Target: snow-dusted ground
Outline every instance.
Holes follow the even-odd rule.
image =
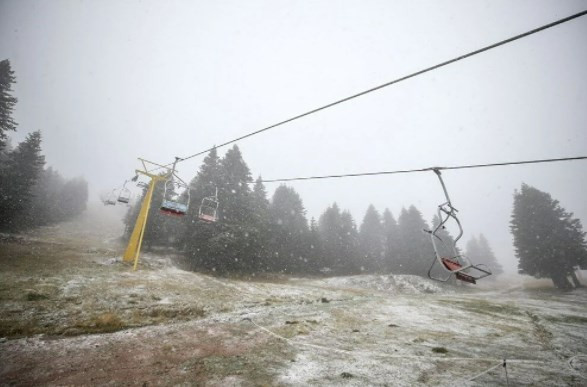
[[[587,386],[587,292],[581,289],[565,294],[546,287],[529,288],[522,283],[486,283],[478,287],[454,287],[411,276],[371,275],[321,279],[285,278],[255,282],[213,277],[181,270],[175,266],[171,255],[143,254],[139,271],[133,272],[119,261],[120,247],[115,240],[115,226],[102,233],[81,226],[79,222],[46,229],[25,237],[18,243],[3,241],[0,257],[0,319],[5,337],[0,340],[0,383],[5,384],[95,384],[308,385],[506,385],[506,373],[510,385]],[[508,368],[500,366],[505,357]]]

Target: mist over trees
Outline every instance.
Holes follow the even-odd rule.
[[[283,184],[277,187],[270,198],[260,177],[255,181],[236,144],[221,158],[215,148],[210,151],[190,184],[191,202],[186,216],[180,218],[159,214],[159,205],[162,201],[163,184],[159,183],[155,190],[144,241],[146,248],[173,248],[184,253],[193,269],[223,274],[238,273],[253,275],[266,272],[300,275],[349,275],[367,273],[393,273],[425,276],[435,256],[429,234],[422,231],[430,228],[420,212],[414,205],[402,210],[397,221],[390,210],[385,208],[382,214],[372,205],[368,206],[359,227],[349,211],[343,210],[335,203],[327,207],[317,220],[307,218],[302,198],[292,187]],[[217,190],[220,204],[217,222],[208,223],[198,220],[199,205],[205,197],[214,196]],[[128,212],[125,218],[127,238],[131,232],[139,212],[140,200]],[[443,229],[440,233],[449,245],[454,239]],[[492,251],[484,238],[483,251]]]
[[[42,154],[42,137],[40,131],[35,131],[27,135],[24,141],[12,149],[6,131],[16,131],[17,124],[12,117],[12,113],[17,100],[12,94],[12,85],[16,82],[16,78],[8,60],[1,60],[0,65],[0,231],[7,232],[12,232],[50,224],[67,220],[79,214],[85,210],[88,194],[87,182],[80,178],[66,180],[60,176],[58,172],[50,168],[45,169],[45,158]]]
[[[518,259],[518,272],[538,278],[550,278],[556,287],[562,289],[570,289],[581,285],[574,273],[577,267],[587,269],[587,244],[580,220],[573,218],[573,214],[568,212],[550,195],[526,184],[522,184],[521,189],[514,192],[514,205],[511,222],[511,231],[513,235],[515,252]]]
[[[474,236],[466,243],[466,255],[476,264],[484,264],[492,269],[493,277],[503,273],[503,269],[501,265],[497,260],[487,240],[483,234],[480,234],[478,238]]]

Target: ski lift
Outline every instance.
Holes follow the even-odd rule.
[[[202,201],[199,208],[198,217],[201,220],[208,223],[213,223],[217,221],[217,212],[219,204],[217,195],[218,189],[216,188],[214,196],[205,197]]]
[[[190,190],[188,185],[180,178],[175,173],[175,167],[179,159],[176,156],[176,161],[174,162],[173,167],[168,176],[168,178],[165,182],[163,200],[159,210],[165,214],[179,216],[186,215],[189,207],[190,197]]]
[[[438,177],[444,192],[447,201],[438,206],[438,213],[439,223],[432,231],[424,230],[430,233],[435,253],[435,258],[432,263],[428,272],[428,277],[434,280],[445,282],[449,280],[453,275],[459,280],[473,284],[478,280],[492,274],[490,268],[484,264],[480,264],[474,265],[466,255],[460,254],[456,246],[458,241],[463,236],[463,229],[457,215],[457,209],[453,207],[439,169],[435,168],[432,169]],[[454,221],[458,228],[459,232],[453,242],[443,240],[438,234],[440,230],[445,228],[445,224],[450,220]],[[433,269],[438,266],[446,275],[437,276],[432,274]],[[448,252],[450,256],[442,256]]]
[[[116,205],[117,189],[114,189],[108,193],[102,200],[103,204],[106,206],[112,205]]]
[[[130,202],[131,196],[131,191],[127,188],[126,187],[128,180],[126,180],[123,185],[118,194],[117,201],[121,203],[127,204]]]

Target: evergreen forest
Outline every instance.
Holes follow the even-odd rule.
[[[13,117],[13,113],[17,100],[13,95],[12,85],[16,82],[16,78],[8,60],[1,60],[0,65],[0,232],[13,232],[56,223],[70,219],[80,214],[85,210],[88,197],[88,189],[87,182],[82,178],[65,179],[55,170],[46,166],[45,158],[42,153],[42,138],[40,130],[27,134],[25,140],[13,147],[7,133],[16,131],[18,126]]]

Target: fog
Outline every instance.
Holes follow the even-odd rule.
[[[298,114],[584,10],[585,1],[530,1],[336,1],[230,1],[214,2],[192,1],[0,1],[0,59],[9,59],[17,79],[13,94],[19,99],[13,116],[19,127],[11,142],[19,142],[31,131],[41,129],[47,163],[67,176],[86,176],[96,202],[100,192],[119,186],[134,174],[138,156],[160,163],[172,162],[175,156],[185,157]],[[579,156],[587,155],[587,44],[587,16],[340,105],[237,143],[253,174],[266,179]],[[453,204],[458,208],[465,231],[464,243],[473,235],[485,234],[505,270],[514,272],[516,266],[509,229],[513,193],[523,182],[549,193],[584,223],[587,219],[586,161],[443,172]],[[289,183],[301,194],[309,217],[317,217],[335,200],[342,209],[349,209],[359,225],[369,203],[382,212],[387,206],[397,218],[402,207],[415,204],[429,222],[444,197],[434,173],[425,173],[298,182]],[[196,173],[203,156],[179,164],[180,174],[187,181]],[[269,195],[277,185],[267,184]]]

